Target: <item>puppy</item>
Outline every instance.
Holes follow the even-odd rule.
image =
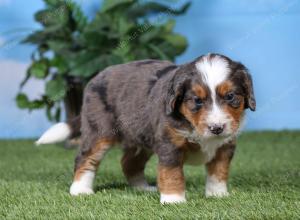
[[[209,54],[200,57],[189,63],[178,66],[168,61],[146,60],[133,62],[110,67],[101,72],[88,83],[85,89],[81,117],[67,123],[59,123],[46,132],[36,143],[40,144],[51,143],[75,136],[81,132],[82,145],[75,160],[75,168],[74,181],[69,190],[72,195],[93,194],[93,181],[98,167],[106,152],[114,145],[123,146],[124,154],[121,163],[123,171],[130,185],[139,189],[152,190],[146,181],[144,175],[145,166],[152,154],[156,154],[158,158],[158,175],[157,179],[161,203],[176,203],[185,202],[185,183],[183,169],[183,164],[205,164],[207,172],[205,195],[219,197],[228,196],[227,181],[230,162],[234,154],[236,138],[244,118],[244,111],[248,108],[254,111],[256,106],[251,77],[245,66],[222,55],[216,54]]]

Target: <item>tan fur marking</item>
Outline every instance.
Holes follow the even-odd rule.
[[[201,133],[205,130],[206,126],[205,121],[205,117],[207,116],[207,112],[205,108],[203,108],[196,112],[192,112],[188,106],[189,103],[184,102],[180,107],[180,111],[187,120],[192,123],[193,127],[196,128],[199,133]]]
[[[104,138],[100,140],[99,140],[86,156],[83,162],[80,166],[75,172],[74,180],[80,180],[81,175],[86,171],[88,170],[93,171],[97,171],[99,165],[101,160],[106,152],[115,142],[114,140]]]
[[[201,146],[198,144],[189,142],[186,138],[181,135],[176,129],[168,126],[167,128],[168,134],[169,138],[170,136],[170,141],[176,146],[179,148],[181,148],[183,152],[183,162],[186,162],[191,154],[198,154],[201,150]]]
[[[230,106],[226,106],[224,111],[228,113],[233,119],[231,126],[234,131],[238,129],[240,125],[242,117],[244,114],[244,100],[242,96],[237,96],[240,102],[240,104],[239,108],[233,108]]]
[[[176,129],[170,126],[167,126],[166,128],[167,134],[170,139],[170,140],[175,146],[179,147],[183,147],[186,143],[186,138],[185,138],[176,131]]]
[[[213,160],[206,164],[207,171],[210,176],[214,176],[220,181],[226,181],[228,177],[230,162],[233,156],[235,148],[235,144],[233,143],[229,143],[223,146],[218,149],[215,156]]]
[[[244,113],[244,100],[243,96],[240,95],[236,95],[236,100],[237,98],[240,104],[238,108],[233,108],[232,106],[228,105],[224,106],[224,110],[228,115],[232,117],[233,121],[231,124],[232,128],[234,131],[238,129],[241,121],[241,119]],[[230,81],[225,81],[225,82],[218,86],[217,89],[218,94],[222,97],[224,97],[228,92],[233,91],[234,91],[234,86],[232,82]]]
[[[185,183],[184,179],[183,168],[182,166],[174,167],[168,167],[160,165],[158,167],[158,184],[160,192],[164,194],[181,194],[185,189]]]
[[[205,99],[207,95],[207,93],[205,89],[201,86],[199,84],[195,84],[194,86],[193,84],[192,90],[195,94],[197,96],[202,99]]]
[[[196,112],[192,112],[192,110],[195,106],[194,100],[187,100],[185,103],[184,101],[180,107],[180,111],[183,116],[189,121],[192,123],[193,127],[194,127],[199,131],[197,132],[202,133],[206,127],[205,122],[205,118],[207,114],[207,110],[205,108],[201,108],[200,110]],[[201,85],[197,84],[195,84],[194,86],[193,84],[192,90],[195,94],[198,97],[204,100],[206,99],[207,95],[207,91]]]
[[[234,90],[234,86],[232,82],[230,81],[226,81],[224,82],[217,87],[217,92],[219,95],[223,97],[224,96],[229,92]]]

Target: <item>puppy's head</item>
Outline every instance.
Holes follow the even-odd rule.
[[[238,131],[244,115],[244,110],[248,108],[254,112],[256,106],[251,77],[245,66],[240,63],[235,62],[224,56],[216,54],[211,54],[201,57],[191,63],[181,66],[177,71],[169,87],[166,110],[166,113],[175,117],[184,117],[191,125],[200,137],[204,139],[215,138],[226,138],[230,136],[235,135]]]

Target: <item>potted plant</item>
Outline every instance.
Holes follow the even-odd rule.
[[[46,8],[35,13],[35,20],[40,23],[42,28],[29,35],[23,42],[35,45],[36,49],[32,54],[32,63],[28,70],[25,78],[21,85],[20,91],[15,100],[19,108],[32,110],[44,108],[50,121],[60,121],[62,105],[66,111],[66,119],[69,120],[80,113],[84,85],[96,74],[108,66],[147,58],[173,60],[185,51],[187,44],[185,37],[172,31],[176,22],[169,17],[184,14],[189,7],[190,3],[186,3],[178,9],[172,9],[164,4],[150,1],[128,0],[104,0],[100,9],[92,20],[88,19],[79,6],[74,1],[52,0],[44,0]],[[22,92],[22,88],[30,78],[36,78],[45,81],[45,92],[39,99],[29,100],[26,94]]]

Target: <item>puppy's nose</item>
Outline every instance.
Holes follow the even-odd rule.
[[[222,133],[224,129],[225,125],[223,124],[212,124],[208,126],[208,127],[211,132],[212,133],[216,135],[218,135]]]

